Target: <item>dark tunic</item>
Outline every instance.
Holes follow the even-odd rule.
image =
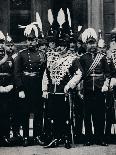
[[[14,90],[14,89],[15,88],[11,89],[11,91],[5,93],[5,92],[2,93],[1,91],[0,96],[0,120],[1,124],[0,133],[1,136],[5,136],[9,137],[10,127],[10,115],[13,109],[12,109],[14,101],[15,101]],[[1,86],[5,87],[9,85],[13,85],[14,87],[14,73],[13,75],[14,67],[14,62],[12,58],[13,57],[9,57],[6,62],[5,62],[1,65],[0,66],[0,86]]]
[[[45,51],[41,51],[37,49],[33,52],[31,52],[27,49],[22,50],[24,51],[19,52],[19,53],[16,59],[15,68],[15,72],[16,84],[18,91],[24,91],[26,96],[26,100],[27,106],[31,105],[30,109],[31,108],[34,108],[34,110],[37,110],[37,106],[38,108],[41,103],[42,91],[42,81],[43,75],[46,65],[46,60]]]
[[[84,89],[84,112],[85,128],[85,132],[86,136],[89,141],[91,140],[92,132],[92,130],[91,115],[92,117],[94,128],[94,132],[97,144],[98,142],[100,143],[103,139],[104,130],[105,120],[105,97],[104,93],[101,92],[103,84],[104,85],[105,78],[110,78],[110,70],[105,56],[103,56],[99,63],[87,77],[85,77],[83,85]],[[90,53],[86,53],[80,58],[80,62],[83,69],[84,76],[86,76],[86,74],[89,68],[93,62],[95,58],[96,54],[92,56],[92,54]]]
[[[58,53],[54,52],[51,57],[51,62],[48,62],[47,67],[48,86],[48,90],[49,94],[48,99],[48,118],[49,118],[54,121],[54,134],[55,138],[61,138],[62,135],[68,136],[69,133],[70,135],[70,127],[66,127],[66,121],[70,119],[69,116],[70,113],[69,110],[70,109],[68,97],[66,98],[65,99],[64,88],[70,80],[75,74],[78,69],[82,70],[80,64],[78,60],[74,55],[70,54],[64,57],[62,57],[60,58]]]
[[[18,56],[16,57],[15,64],[15,77],[16,87],[18,91],[18,92],[23,91],[24,91],[25,95],[25,98],[23,99],[19,99],[19,101],[18,101],[20,104],[22,115],[23,135],[24,137],[28,137],[29,135],[29,119],[30,113],[34,113],[33,133],[34,137],[35,137],[40,135],[42,116],[42,110],[43,106],[42,99],[42,80],[45,68],[46,68],[46,58],[45,51],[40,50],[36,49],[32,52],[27,49],[23,49],[25,50],[19,52]]]

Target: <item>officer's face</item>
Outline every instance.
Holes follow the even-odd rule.
[[[75,48],[75,43],[71,42],[73,43],[70,43],[70,49],[74,50]]]
[[[7,44],[6,48],[7,52],[7,54],[12,55],[14,53],[15,49],[15,47],[13,43],[9,43],[11,44]]]
[[[29,49],[35,49],[35,48],[37,45],[37,40],[34,38],[28,38],[27,41],[27,45]]]
[[[88,41],[87,46],[88,51],[93,52],[95,52],[97,48],[97,42],[89,42]]]

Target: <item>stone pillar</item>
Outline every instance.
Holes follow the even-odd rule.
[[[72,22],[74,27],[74,31],[77,31],[78,26],[81,25],[83,26],[83,29],[87,28],[88,24],[87,26],[88,21],[87,16],[88,16],[87,13],[88,15],[87,4],[87,0],[72,0],[72,10],[73,14],[72,17],[73,15]]]
[[[7,31],[8,33],[10,28],[9,27],[10,23],[9,25],[10,21],[10,11],[9,2],[11,1],[7,0],[1,0],[0,3],[0,31],[1,29],[6,36]]]
[[[98,32],[98,31],[100,28],[103,32],[103,0],[88,0],[88,27],[92,27],[93,28]]]
[[[48,22],[48,0],[32,0],[32,9],[31,20],[32,22],[36,20],[36,12],[38,12],[40,16],[42,22],[43,32],[45,35],[49,25]]]
[[[116,0],[114,0],[114,5],[115,9],[114,7],[115,15],[115,20],[114,18],[115,22],[115,28],[116,26]]]

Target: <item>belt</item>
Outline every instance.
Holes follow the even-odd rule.
[[[11,74],[7,73],[0,73],[0,76],[11,76]]]
[[[64,95],[64,93],[53,93],[47,92],[50,94],[60,95]]]
[[[103,76],[103,74],[93,74],[95,73],[91,74],[88,76],[97,77]]]
[[[40,74],[37,72],[24,72],[23,71],[24,75],[34,77],[34,76],[38,76]]]

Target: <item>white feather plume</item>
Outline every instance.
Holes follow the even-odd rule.
[[[42,24],[40,16],[38,12],[36,12],[36,21],[38,25],[38,28],[39,26],[41,33],[42,31]]]
[[[5,37],[2,31],[0,31],[0,39],[5,40]]]
[[[85,29],[85,30],[82,34],[82,40],[84,43],[88,40],[87,39],[91,37],[97,40],[98,36],[97,38],[97,34],[96,31],[92,28],[89,28]]]
[[[67,12],[69,25],[71,28],[71,18],[69,9],[67,7]]]
[[[48,20],[50,24],[51,26],[52,24],[54,19],[53,18],[52,10],[50,8],[48,11]]]
[[[38,38],[38,31],[37,26],[32,23],[28,25],[27,25],[24,31],[24,35],[26,36],[30,35],[31,31],[34,30],[36,38],[37,36]]]
[[[19,28],[26,28],[26,26],[18,25]]]
[[[99,39],[98,43],[98,47],[103,48],[104,48],[105,44],[105,42],[102,38],[100,39]]]
[[[10,36],[9,36],[7,32],[6,40],[7,42],[11,42],[12,40]]]
[[[80,24],[78,27],[78,32],[81,31],[82,27]]]
[[[60,28],[62,28],[62,24],[65,22],[65,18],[64,11],[62,9],[62,7],[58,13],[57,20],[60,26]]]

